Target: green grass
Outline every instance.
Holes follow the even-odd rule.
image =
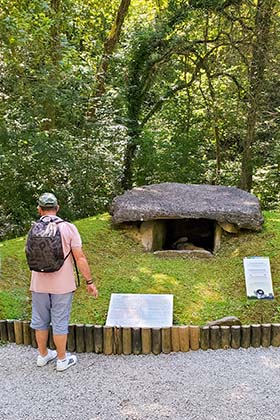
[[[105,324],[111,293],[172,293],[174,297],[174,324],[182,325],[187,324],[202,325],[208,321],[229,315],[238,316],[243,323],[272,322],[280,322],[280,307],[279,303],[280,285],[280,212],[265,212],[265,225],[260,233],[244,233],[239,237],[228,235],[223,239],[223,247],[216,257],[210,260],[186,259],[162,259],[145,252],[121,231],[111,229],[109,215],[101,215],[75,222],[81,234],[84,248],[101,296],[96,300],[87,295],[83,281],[75,296],[71,318],[71,322]],[[0,252],[2,261],[0,287],[0,319],[13,318],[29,319],[31,314],[29,283],[30,274],[26,265],[24,251],[25,238],[18,238],[0,243]],[[274,291],[276,297],[274,301],[262,301],[248,300],[246,296],[243,266],[243,257],[254,255],[270,257]]]

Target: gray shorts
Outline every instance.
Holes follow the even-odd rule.
[[[47,330],[52,322],[53,335],[61,335],[68,334],[68,326],[69,322],[72,303],[73,296],[73,292],[68,293],[64,294],[53,294],[32,292],[32,316],[31,327],[36,330]]]

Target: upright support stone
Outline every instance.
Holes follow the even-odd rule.
[[[190,346],[191,350],[198,350],[200,345],[199,341],[200,337],[200,327],[198,326],[191,326],[189,327],[190,341]]]
[[[180,326],[179,329],[180,348],[180,351],[185,352],[189,351],[190,344],[189,327],[187,326]]]
[[[67,340],[67,350],[70,352],[72,352],[76,350],[76,346],[75,329],[75,324],[70,324],[68,330],[69,330]]]
[[[200,348],[203,350],[208,350],[210,346],[210,330],[208,326],[202,326],[200,330]]]
[[[226,349],[230,348],[231,344],[231,330],[230,326],[222,326],[220,327],[221,341],[221,347],[222,349]]]
[[[94,352],[98,354],[103,352],[103,327],[99,325],[95,325],[97,326],[94,326]]]
[[[211,326],[210,329],[210,337],[211,349],[215,350],[221,348],[220,331],[220,327],[218,326]]]
[[[109,355],[111,355],[113,352],[113,328],[108,326],[104,326],[103,329],[103,342],[104,354]]]
[[[132,345],[133,353],[139,355],[141,352],[142,347],[141,346],[141,329],[139,328],[132,328]]]
[[[77,324],[75,329],[76,331],[76,351],[79,353],[85,352],[85,339],[84,324]]]
[[[271,324],[262,324],[261,327],[262,332],[261,337],[261,343],[262,347],[269,347],[271,344]]]
[[[180,337],[179,333],[180,327],[178,326],[173,326],[171,329],[171,333],[172,351],[175,352],[179,352],[180,350]]]
[[[151,329],[149,328],[142,328],[141,330],[142,348],[142,353],[145,354],[150,354],[152,351],[152,342]]]
[[[162,352],[167,354],[171,352],[171,328],[165,327],[163,328],[162,329]]]
[[[164,221],[158,220],[153,220],[149,221],[145,221],[141,223],[140,230],[142,244],[146,251],[153,251],[162,249],[163,245],[165,241],[166,231],[166,227]]]
[[[0,340],[4,342],[8,341],[8,339],[7,324],[6,320],[0,320]]]
[[[280,324],[272,324],[272,328],[271,343],[272,346],[279,347],[280,345]]]
[[[29,346],[27,345],[31,345],[31,339],[30,322],[28,321],[23,321],[23,344]]]
[[[255,324],[251,325],[251,346],[255,348],[260,347],[261,343],[261,325],[259,324]]]
[[[231,327],[231,346],[233,349],[237,349],[240,348],[241,340],[241,330],[240,326],[236,325],[232,326]]]
[[[7,320],[7,327],[8,341],[11,342],[15,342],[15,338],[14,325],[14,320]]]
[[[92,324],[86,324],[84,329],[85,339],[85,351],[89,353],[93,352],[94,350],[94,325]]]
[[[114,327],[113,334],[114,343],[113,344],[113,350],[114,354],[122,354],[123,350],[122,333],[122,328],[118,327]]]
[[[222,229],[220,225],[216,222],[215,225],[214,240],[214,244],[213,253],[216,254],[220,248],[221,247],[222,233]]]
[[[242,325],[241,328],[241,347],[245,348],[249,348],[251,344],[251,326],[249,325]]]
[[[153,328],[152,331],[152,352],[157,355],[160,353],[161,353],[161,329],[159,328]]]
[[[123,338],[123,354],[128,355],[132,353],[132,335],[131,328],[125,327],[124,327],[122,332]]]
[[[23,344],[23,325],[21,320],[15,320],[14,322],[15,340],[16,344]]]

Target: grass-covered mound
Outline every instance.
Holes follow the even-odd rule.
[[[261,233],[245,233],[238,237],[230,235],[225,238],[222,249],[215,258],[206,260],[190,259],[161,259],[143,251],[141,246],[137,245],[120,231],[111,229],[109,215],[102,215],[75,222],[81,234],[84,248],[101,296],[96,300],[87,295],[83,280],[75,296],[71,318],[71,322],[105,324],[111,293],[170,293],[174,295],[174,324],[182,325],[191,324],[201,325],[208,321],[228,315],[238,316],[243,323],[280,322],[279,292],[280,288],[280,213],[272,212],[265,212],[265,225]],[[26,265],[24,250],[25,238],[19,238],[0,243],[1,263],[0,298],[0,319],[15,318],[30,319],[31,313],[29,282],[30,273]],[[246,297],[243,267],[243,257],[254,255],[270,257],[274,291],[276,297],[275,301],[262,301],[248,300]]]

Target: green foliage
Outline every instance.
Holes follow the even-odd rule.
[[[221,183],[238,186],[240,181],[241,164],[250,93],[249,76],[256,12],[256,5],[249,2],[193,0],[136,1],[131,4],[118,47],[110,60],[105,93],[99,100],[94,118],[88,116],[93,104],[99,66],[102,57],[104,44],[119,5],[119,1],[81,0],[59,2],[59,10],[53,10],[52,2],[35,0],[29,1],[0,0],[1,17],[0,21],[1,43],[0,78],[1,87],[0,116],[0,238],[10,238],[26,232],[32,219],[36,218],[36,199],[41,192],[49,190],[57,194],[62,206],[62,216],[71,219],[85,217],[108,209],[112,198],[123,190],[125,169],[131,185],[164,181]],[[262,102],[252,150],[254,158],[253,191],[261,199],[263,208],[279,208],[279,65],[279,7],[275,7],[274,37],[269,47],[269,56],[263,85]]]

